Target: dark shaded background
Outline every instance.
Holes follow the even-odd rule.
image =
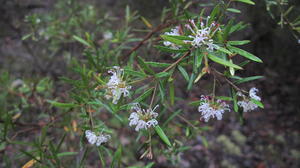
[[[243,13],[238,19],[251,23],[245,32],[236,35],[235,39],[248,39],[253,42],[244,48],[260,57],[265,62],[262,64],[251,64],[247,66],[248,71],[243,75],[247,76],[262,75],[266,77],[254,84],[260,91],[265,105],[265,109],[245,114],[246,122],[244,126],[240,125],[236,120],[228,120],[228,122],[215,122],[213,126],[214,129],[206,133],[210,146],[208,150],[202,149],[197,140],[191,142],[194,146],[190,152],[183,153],[182,167],[255,167],[259,168],[268,167],[300,167],[300,140],[299,133],[300,123],[299,119],[300,115],[300,75],[300,45],[287,29],[283,29],[278,26],[276,21],[272,19],[265,9],[265,5],[263,1],[257,0],[255,6],[241,6]],[[66,64],[60,56],[62,51],[59,52],[49,59],[43,50],[36,51],[32,43],[20,40],[26,31],[23,29],[25,15],[36,12],[44,12],[51,11],[55,2],[50,0],[41,1],[27,0],[1,0],[0,11],[0,65],[1,71],[6,70],[10,72],[17,78],[36,76],[49,76],[56,80],[61,76],[67,74]],[[140,12],[140,14],[150,19],[156,20],[159,16],[159,12],[167,2],[163,0],[156,0],[152,1],[142,0],[138,1],[134,0],[120,1],[106,0],[96,1],[96,7],[103,8],[108,7],[110,13],[117,17],[123,16],[118,9],[123,8],[127,4]],[[80,49],[77,53],[77,48],[75,44],[66,44],[63,50],[70,50],[80,56]],[[292,1],[299,9],[299,1]],[[253,83],[244,87],[251,87]]]

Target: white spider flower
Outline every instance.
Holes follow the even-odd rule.
[[[208,122],[210,118],[215,118],[215,117],[219,120],[223,119],[222,118],[223,113],[227,110],[228,111],[230,111],[229,107],[230,106],[223,101],[219,99],[215,101],[209,96],[203,96],[202,94],[201,98],[201,102],[199,108],[198,106],[198,111],[201,112],[203,119],[204,117],[205,122]]]
[[[107,99],[111,99],[112,97],[113,101],[112,99],[113,104],[117,104],[123,93],[124,98],[125,96],[126,98],[129,94],[129,90],[131,89],[131,86],[125,84],[127,83],[122,79],[123,77],[124,70],[117,66],[114,66],[113,69],[109,70],[108,73],[112,74],[112,75],[109,81],[106,85],[106,91],[105,98]]]
[[[194,21],[195,20],[189,20],[190,24],[187,24],[185,25],[192,33],[193,34],[188,36],[193,39],[191,40],[185,40],[185,43],[189,43],[196,48],[205,47],[209,51],[213,51],[214,49],[218,49],[218,45],[214,44],[214,42],[212,38],[215,33],[220,29],[217,24],[214,23],[214,22],[209,25],[208,24],[209,16],[207,19],[206,26],[201,20],[200,25],[200,29],[197,27]]]
[[[163,33],[166,35],[180,36],[179,29],[181,27],[177,26],[174,28],[170,30],[172,31],[168,32]],[[178,49],[182,46],[180,46],[168,41],[164,41],[163,44],[168,47],[170,46],[171,49]]]
[[[107,31],[103,33],[103,39],[106,40],[110,40],[114,37],[113,36],[112,32],[108,31]]]
[[[112,136],[108,135],[101,134],[97,136],[95,133],[89,130],[86,130],[85,133],[87,139],[89,143],[93,145],[96,144],[94,145],[99,146],[103,143],[107,142],[111,137]]]
[[[158,115],[158,113],[154,112],[158,105],[153,108],[155,109],[146,109],[148,110],[143,109],[138,105],[140,104],[136,104],[131,108],[135,111],[131,113],[129,118],[128,118],[130,122],[129,121],[129,126],[135,126],[135,131],[139,131],[141,129],[146,129],[146,130],[151,127],[156,127],[154,126],[158,125],[158,120],[157,122],[156,118]]]
[[[256,109],[257,107],[258,109],[258,105],[257,105],[251,101],[251,99],[258,100],[256,101],[261,101],[261,98],[260,97],[256,95],[258,91],[258,89],[256,88],[251,88],[249,92],[249,97],[247,97],[240,92],[237,93],[238,96],[243,97],[243,100],[237,102],[238,106],[242,107],[244,112],[252,111]]]

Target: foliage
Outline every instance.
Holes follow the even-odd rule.
[[[22,82],[16,87],[6,72],[1,75],[1,140],[1,150],[6,148],[7,144],[14,144],[25,147],[16,157],[30,159],[24,165],[29,168],[33,165],[40,167],[82,167],[89,162],[89,157],[104,167],[154,167],[155,159],[149,163],[146,159],[154,159],[158,156],[163,156],[172,164],[176,165],[180,159],[180,153],[191,148],[186,142],[210,128],[202,124],[204,118],[209,112],[208,118],[220,120],[229,113],[223,111],[219,114],[221,108],[233,109],[242,123],[244,109],[238,105],[242,102],[250,104],[255,108],[264,108],[260,98],[255,97],[257,92],[246,91],[240,88],[241,84],[262,78],[262,76],[241,77],[247,68],[247,63],[263,63],[260,58],[243,49],[242,45],[251,43],[247,40],[232,39],[232,35],[245,29],[248,25],[233,18],[242,11],[232,7],[232,3],[240,3],[246,5],[256,5],[250,0],[213,1],[213,8],[208,13],[209,5],[200,5],[195,1],[173,0],[169,1],[170,6],[162,11],[161,23],[155,28],[151,21],[126,7],[123,20],[119,22],[118,29],[114,30],[111,25],[116,22],[115,18],[105,14],[100,17],[97,10],[91,5],[83,5],[72,1],[59,1],[54,12],[49,15],[40,15],[36,14],[25,17],[31,31],[22,39],[48,43],[48,50],[56,50],[63,44],[75,43],[83,49],[83,59],[72,58],[70,67],[76,76],[60,78],[72,87],[68,91],[67,98],[56,98],[51,95],[52,82],[47,78],[31,83]],[[29,142],[14,140],[10,133],[16,125],[25,126],[27,124],[18,121],[19,116],[35,108],[42,110],[42,114],[36,114],[36,124],[30,125],[32,130],[40,130],[40,136]],[[190,93],[201,81],[206,81],[207,89],[203,91],[210,94],[190,100],[185,100],[178,88],[184,83],[184,93]],[[196,119],[187,117],[179,104],[208,107],[207,113],[199,110],[203,114],[195,112]],[[105,134],[110,135],[111,139],[107,142],[100,145],[88,144],[85,132],[92,129],[91,140],[98,138]],[[136,22],[140,22],[145,25],[143,30],[138,30],[131,25]],[[4,166],[9,166],[12,162],[4,155]],[[148,32],[144,38],[137,38],[139,32]],[[145,122],[138,131],[134,131],[133,125],[138,127],[141,122]],[[207,140],[202,136],[202,144],[208,148]],[[134,164],[140,159],[144,159],[143,165]],[[191,10],[194,6],[203,10],[197,11]],[[37,100],[40,104],[31,103],[32,99]],[[160,59],[167,55],[167,59]],[[222,89],[226,92],[217,92]],[[137,104],[141,106],[135,108]]]

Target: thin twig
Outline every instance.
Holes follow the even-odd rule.
[[[169,70],[175,66],[184,58],[190,54],[190,51],[187,52],[175,62],[173,63],[168,67],[161,72],[165,72]]]
[[[225,79],[225,81],[235,89],[238,91],[245,92],[243,93],[248,93],[248,92],[241,89],[228,79],[227,78],[227,77],[223,75],[225,74],[220,73],[220,72],[213,68],[212,69],[214,74],[216,74],[220,76],[224,79]]]
[[[166,23],[162,24],[159,25],[145,36],[141,42],[140,42],[128,52],[125,56],[125,57],[129,57],[132,53],[138,49],[148,40],[157,32],[161,31],[161,30],[170,26],[177,23],[179,21],[173,21],[175,20],[171,21],[170,21]]]
[[[151,100],[149,108],[152,109],[152,107],[154,100],[157,88],[157,84],[158,85],[156,82],[154,89]]]

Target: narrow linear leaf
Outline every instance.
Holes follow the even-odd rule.
[[[170,81],[172,82],[169,82],[169,89],[170,103],[172,105],[174,105],[175,99],[175,90],[174,81]]]
[[[193,38],[186,36],[170,35],[164,35],[162,36],[174,38],[178,40],[193,40]]]
[[[243,69],[243,68],[237,65],[225,60],[211,54],[208,54],[208,58],[217,63],[230,67],[238,69]]]
[[[153,90],[153,88],[151,88],[146,91],[132,102],[139,102],[143,100],[149,96],[150,96],[150,95]]]
[[[142,16],[141,15],[141,19],[145,25],[149,28],[152,28],[152,24],[150,24],[150,23],[147,19]]]
[[[168,72],[161,72],[154,75],[156,78],[161,78],[166,77],[170,75]]]
[[[164,121],[163,126],[163,127],[167,125],[170,121],[180,113],[183,111],[180,109],[176,111],[171,114],[171,117],[170,115],[166,121]]]
[[[219,47],[216,49],[224,53],[231,55],[233,53],[231,51],[227,50],[228,49],[221,47]]]
[[[166,98],[165,93],[165,88],[162,82],[163,81],[159,81],[158,86],[160,96],[162,101],[164,102],[165,98]]]
[[[235,112],[238,112],[237,97],[235,90],[232,88],[231,90],[233,102],[233,106],[234,104],[233,108]]]
[[[63,153],[59,153],[58,152],[57,157],[69,156],[76,155],[79,153],[77,152],[61,152]]]
[[[251,99],[251,102],[255,104],[261,108],[265,108],[264,107],[263,103],[257,100],[253,99]]]
[[[163,46],[159,46],[158,45],[154,46],[154,47],[164,52],[173,53],[183,53],[188,51],[188,49],[174,49],[167,47]]]
[[[234,100],[230,97],[224,96],[216,96],[216,99],[218,99],[226,101],[231,101]]]
[[[229,49],[234,52],[238,54],[247,58],[256,62],[262,63],[263,61],[259,58],[252,54],[246,51],[236,47],[230,46],[228,46]]]
[[[138,59],[138,63],[139,63],[141,68],[145,70],[147,72],[153,75],[156,73],[147,65],[143,59],[143,57],[142,59],[139,55],[137,58]]]
[[[186,45],[183,40],[180,40],[172,36],[166,35],[161,35],[162,38],[166,41],[168,41],[178,45]]]
[[[171,143],[168,138],[164,132],[160,127],[161,126],[156,125],[158,126],[155,126],[154,128],[156,132],[159,136],[163,142],[169,146],[171,146]]]
[[[197,49],[195,53],[195,63],[197,68],[199,68],[201,66],[204,53],[203,55],[203,52],[199,49]]]
[[[237,9],[233,8],[227,8],[226,10],[233,13],[241,13],[241,11]]]
[[[227,44],[234,45],[243,45],[247,44],[251,42],[250,40],[244,40],[240,41],[228,41]]]
[[[114,154],[112,162],[110,168],[120,167],[121,160],[122,156],[122,147],[120,144],[117,150]]]
[[[189,81],[189,76],[187,72],[182,66],[178,65],[178,67],[177,65],[178,69],[182,75],[185,79],[187,81]]]
[[[133,69],[125,68],[124,70],[126,74],[132,75],[133,76],[140,77],[144,78],[148,76],[144,73],[137,71],[131,70]]]
[[[194,82],[195,76],[195,75],[196,74],[192,73],[189,79],[188,83],[187,90],[190,90],[192,87]]]
[[[172,64],[167,63],[153,62],[145,62],[146,64],[150,66],[155,67],[161,68],[170,66]]]
[[[80,37],[79,37],[75,35],[73,35],[73,38],[79,42],[89,47],[91,47],[91,44],[85,40]]]
[[[194,106],[199,106],[202,101],[200,100],[196,100],[198,101],[193,101],[189,103],[189,105]]]
[[[253,76],[251,77],[247,77],[239,80],[234,83],[239,84],[251,81],[263,78],[265,76]]]
[[[78,107],[79,105],[78,104],[70,103],[63,103],[50,100],[47,100],[47,102],[56,107],[65,108],[69,108]]]
[[[233,0],[236,1],[248,4],[253,5],[255,5],[255,3],[251,0]]]

